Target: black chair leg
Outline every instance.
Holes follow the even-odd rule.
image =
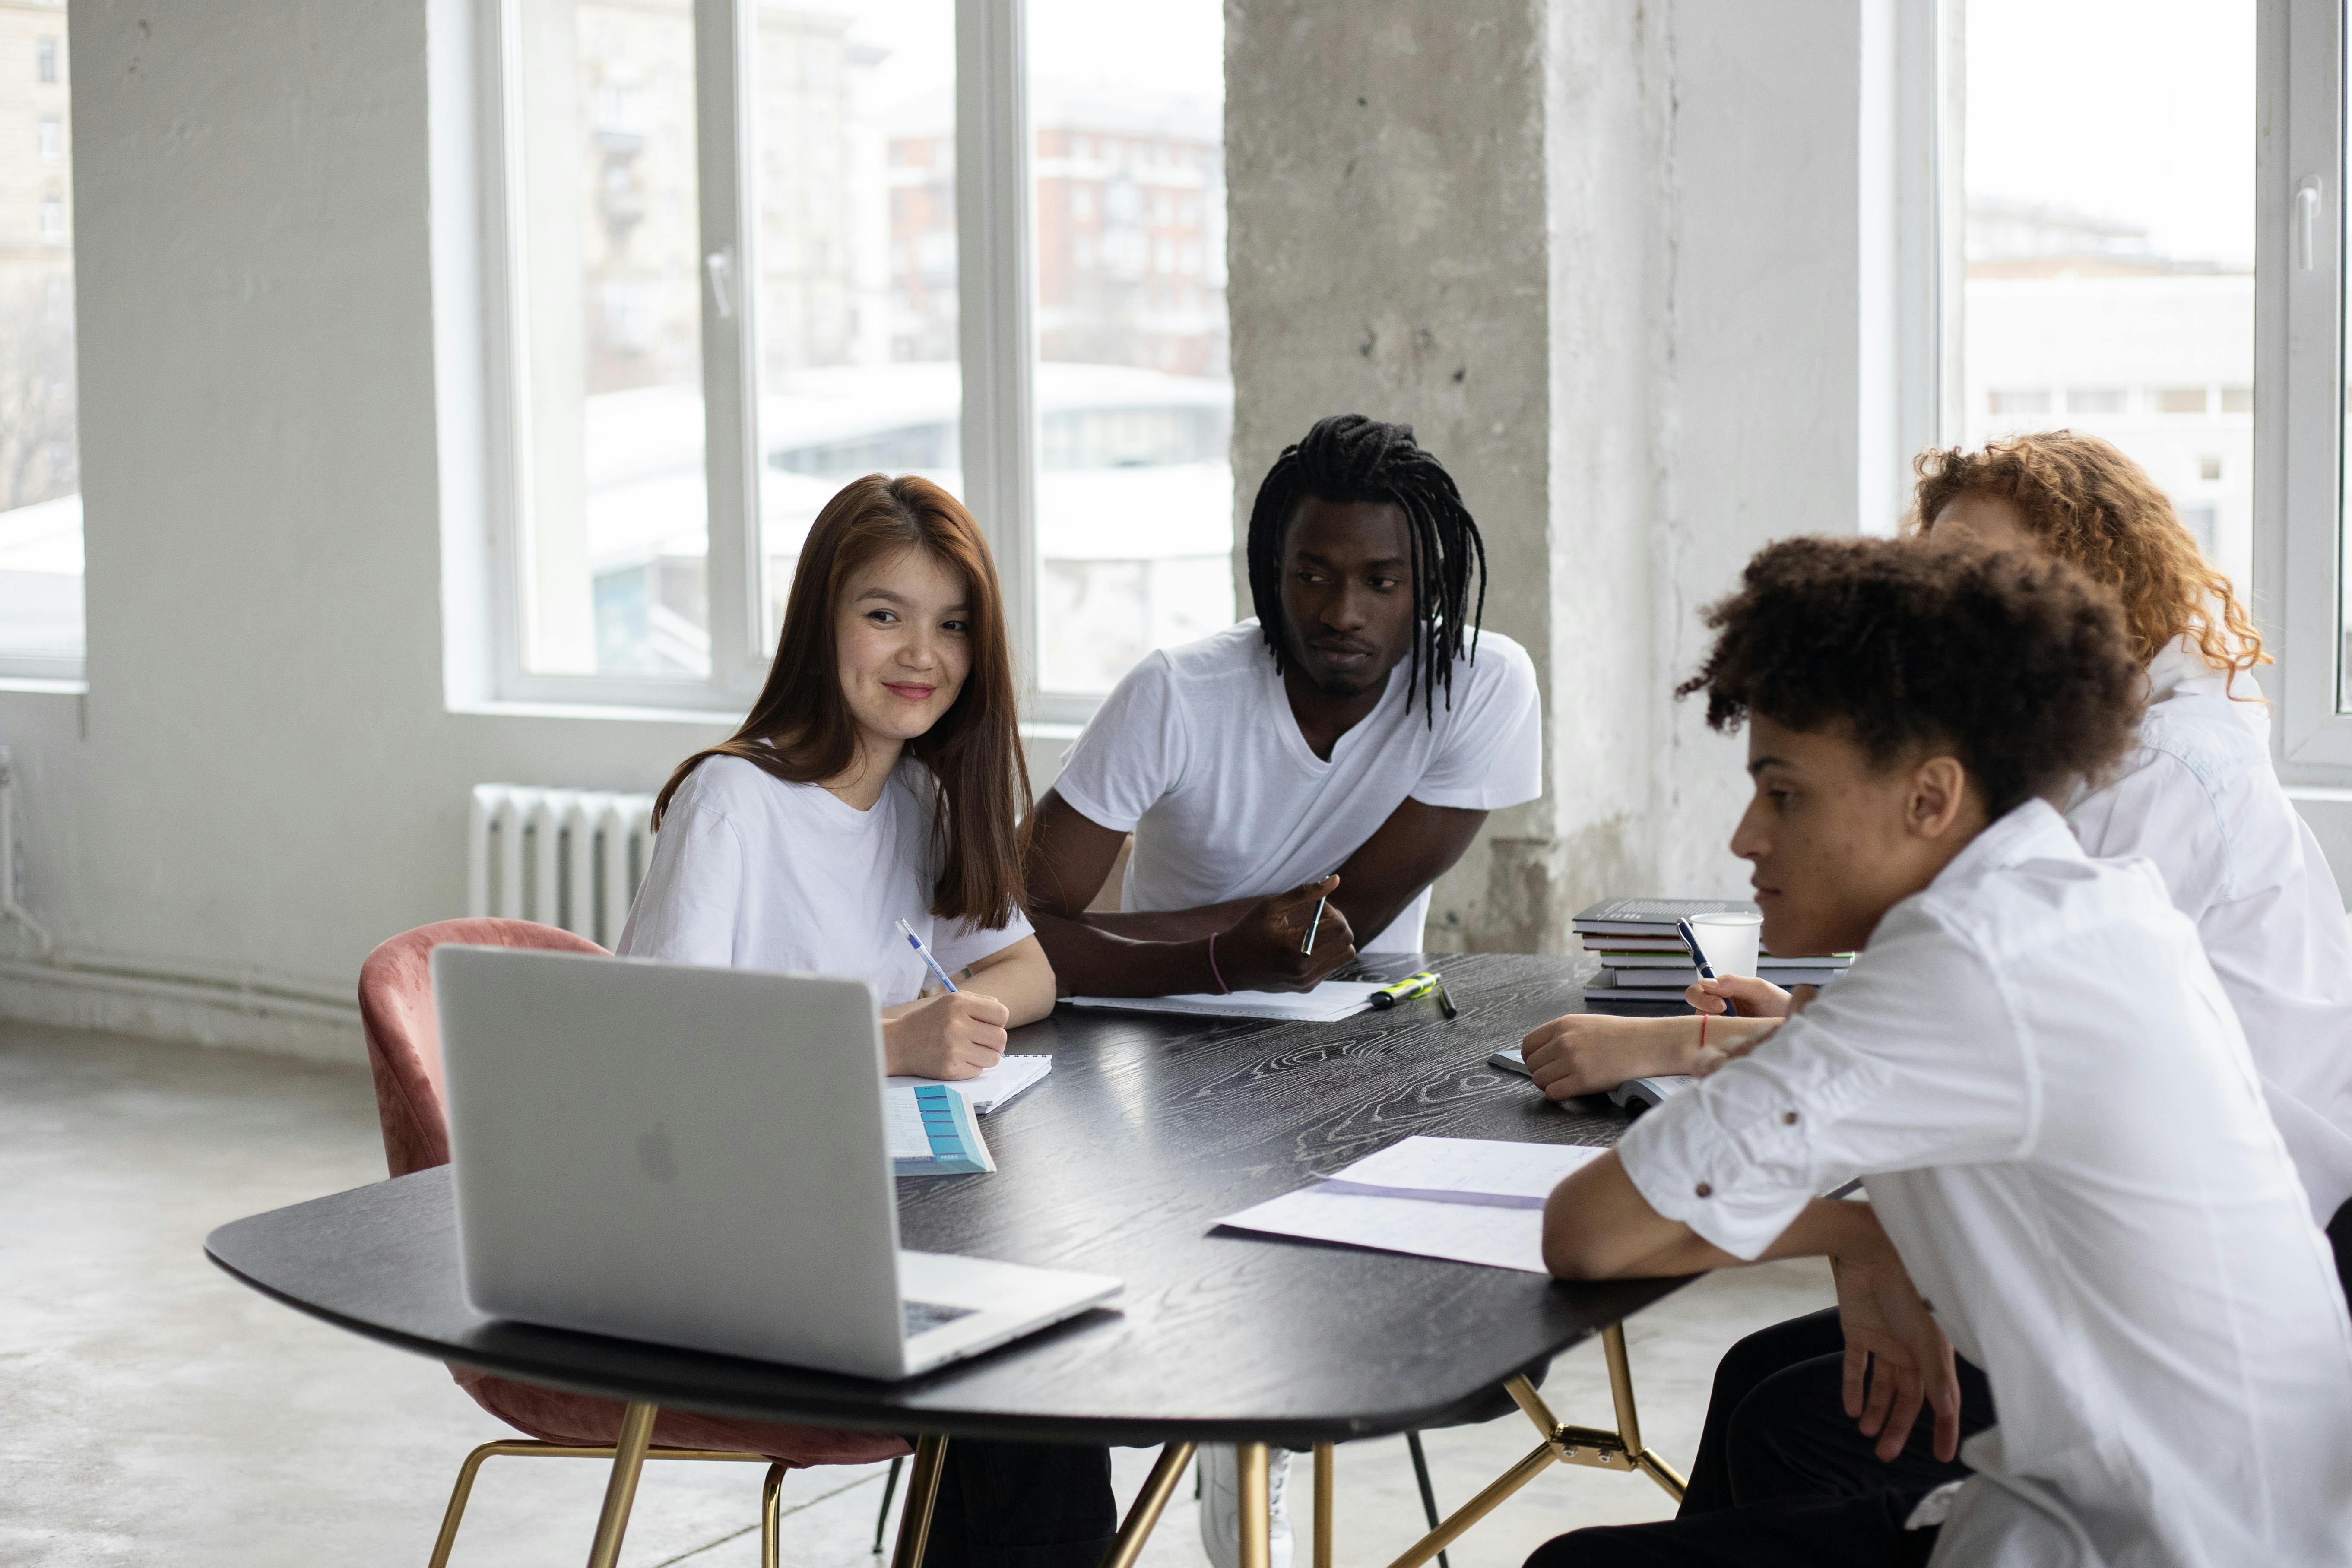
[[[876,1528],[872,1554],[878,1556],[881,1552],[891,1505],[898,1487],[904,1458],[891,1459]]]
[[[1406,1438],[1429,1528],[1433,1531],[1442,1523],[1420,1432],[1408,1431]],[[1436,1557],[1441,1568],[1451,1568],[1446,1552],[1441,1551]]]

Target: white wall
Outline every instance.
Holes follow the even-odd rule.
[[[233,0],[193,9],[77,0],[71,14],[89,641],[86,727],[74,697],[0,693],[0,730],[22,771],[29,901],[79,973],[55,980],[21,963],[0,973],[0,1010],[321,1052],[355,1052],[352,977],[377,939],[462,910],[466,792],[488,779],[646,788],[716,726],[453,714],[445,710],[426,139],[425,5],[320,0]]]

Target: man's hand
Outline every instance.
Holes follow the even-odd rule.
[[[1935,1456],[1947,1463],[1958,1455],[1960,1395],[1952,1348],[1874,1216],[1866,1228],[1868,1238],[1831,1257],[1844,1340],[1843,1405],[1864,1436],[1876,1438],[1874,1453],[1884,1463],[1900,1456],[1923,1404],[1932,1411]]]
[[[1685,1002],[1698,1013],[1713,1016],[1725,1015],[1727,1000],[1737,1005],[1741,1016],[1754,1018],[1789,1016],[1791,993],[1759,978],[1736,975],[1697,981],[1685,990]]]
[[[1336,875],[1260,900],[1237,923],[1219,934],[1214,952],[1215,967],[1231,990],[1307,991],[1356,956],[1352,931],[1336,902],[1325,905],[1319,925],[1315,924],[1315,908],[1336,890],[1341,879]],[[1315,935],[1312,953],[1303,950],[1311,927]]]
[[[971,1079],[1000,1061],[1007,1043],[1008,1008],[999,999],[973,991],[939,994],[904,1007],[884,1020],[886,1063],[890,1073],[950,1080]]]
[[[1686,1071],[1696,1078],[1706,1078],[1729,1062],[1748,1054],[1770,1037],[1783,1021],[1800,1015],[1818,994],[1818,987],[1802,984],[1787,993],[1764,982],[1740,977],[1728,977],[1725,980],[1698,982],[1686,991],[1686,997],[1695,1007],[1700,1006],[1700,995],[1706,987],[1755,986],[1773,994],[1778,1013],[1765,1016],[1779,1019],[1767,1028],[1738,1034],[1724,1031],[1696,1052]],[[1735,994],[1746,1013],[1749,995],[1745,992]],[[1719,988],[1704,994],[1718,997],[1728,993]]]
[[[1570,1014],[1539,1026],[1523,1037],[1522,1058],[1538,1089],[1554,1100],[1608,1090],[1630,1079],[1655,1073],[1688,1072],[1694,1047],[1684,1037],[1688,1020],[1631,1018],[1601,1015]]]

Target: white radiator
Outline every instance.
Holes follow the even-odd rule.
[[[505,784],[475,785],[467,837],[469,915],[527,920],[560,927],[611,948],[617,940],[651,856],[653,795]]]

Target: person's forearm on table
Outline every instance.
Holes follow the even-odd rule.
[[[1558,1277],[1582,1280],[1669,1277],[1788,1257],[1832,1255],[1882,1239],[1868,1205],[1819,1199],[1811,1202],[1772,1244],[1754,1259],[1742,1258],[1712,1245],[1684,1223],[1660,1215],[1633,1184],[1613,1150],[1564,1179],[1549,1197],[1545,1210],[1543,1249],[1547,1267]]]
[[[1051,963],[1059,994],[1143,996],[1223,991],[1211,959],[1208,934],[1195,940],[1167,941],[1133,938],[1096,923],[1101,917],[1066,918],[1034,908],[1031,918]]]

